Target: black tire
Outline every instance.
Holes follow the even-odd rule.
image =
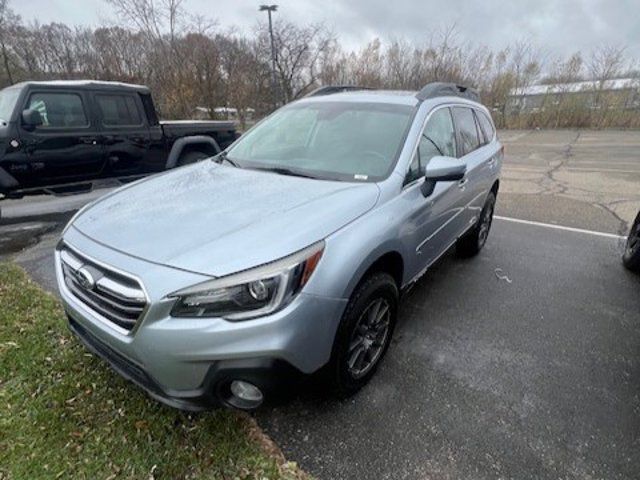
[[[198,162],[199,161],[210,157],[212,155],[199,151],[191,151],[181,155],[177,163],[177,166],[182,166]]]
[[[485,204],[476,224],[473,228],[457,241],[456,246],[456,252],[459,257],[471,257],[477,255],[484,246],[488,237],[492,223],[496,197],[494,193],[490,192],[487,197]]]
[[[349,301],[342,318],[335,339],[331,358],[327,371],[333,392],[340,398],[344,398],[354,394],[364,386],[375,373],[387,350],[396,324],[399,294],[398,288],[394,280],[389,274],[380,272],[366,277],[356,288]],[[386,333],[371,334],[371,339],[362,330],[370,328],[362,323],[369,321],[377,301],[381,312],[384,307],[388,308],[388,316],[384,314],[384,320],[381,320],[380,329],[383,323],[387,324]],[[357,368],[350,367],[350,362],[355,354],[356,349],[364,348],[363,361],[371,360],[371,365],[357,373]],[[356,337],[362,336],[361,346],[353,348],[356,342]],[[371,331],[375,330],[372,325]]]
[[[628,269],[635,272],[640,272],[640,214],[639,212],[632,226],[628,235],[624,253],[623,256],[623,264]]]

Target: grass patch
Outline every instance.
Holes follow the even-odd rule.
[[[0,479],[31,479],[48,478],[101,479],[137,478],[146,479],[296,479],[305,477],[293,464],[284,462],[282,458],[270,454],[252,420],[242,413],[220,410],[198,414],[188,414],[164,406],[150,399],[136,387],[122,379],[101,360],[89,354],[67,330],[65,315],[57,299],[43,291],[29,279],[25,272],[13,264],[0,263]]]

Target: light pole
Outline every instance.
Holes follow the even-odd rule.
[[[267,11],[268,15],[269,25],[269,31],[271,47],[271,59],[272,65],[271,72],[272,94],[273,101],[274,107],[277,106],[278,100],[277,96],[276,67],[276,56],[272,22],[272,12],[278,11],[277,10],[278,5],[262,5],[259,7],[259,11]]]

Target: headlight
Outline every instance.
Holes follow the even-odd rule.
[[[288,304],[309,280],[319,261],[324,249],[324,242],[322,241],[280,260],[246,271],[212,280],[175,292],[168,297],[178,298],[170,314],[175,317],[221,317],[231,320],[243,320],[273,313]]]

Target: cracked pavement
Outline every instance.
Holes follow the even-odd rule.
[[[504,131],[499,134],[505,146],[505,157],[498,214],[526,219],[622,234],[626,234],[628,227],[640,208],[640,131],[540,130],[524,131]]]

